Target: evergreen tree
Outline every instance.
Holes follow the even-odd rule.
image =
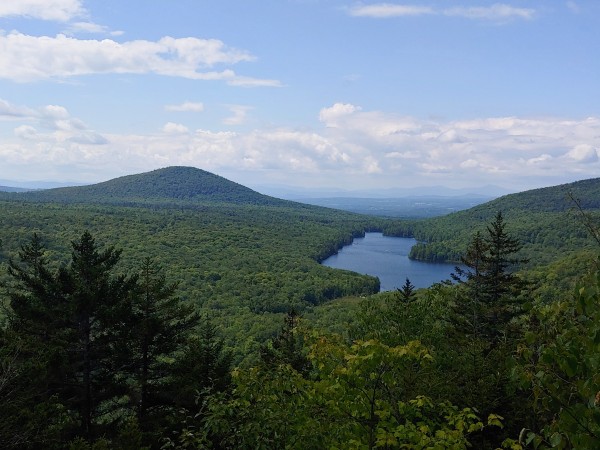
[[[44,342],[48,343],[56,332],[65,325],[66,299],[61,291],[55,275],[49,268],[45,248],[40,237],[35,232],[28,244],[22,245],[18,254],[19,262],[9,260],[8,273],[11,278],[9,285],[9,321],[11,329],[18,331],[22,337],[26,336],[40,340],[39,345]]]
[[[413,300],[415,295],[415,287],[411,282],[408,277],[407,277],[405,282],[402,287],[398,290],[398,294],[400,299],[405,302],[409,302]]]
[[[6,383],[2,401],[3,423],[6,430],[2,442],[8,443],[13,442],[19,448],[35,447],[49,439],[57,439],[59,435],[73,424],[62,415],[58,395],[63,387],[68,366],[67,357],[68,333],[65,329],[67,322],[67,301],[61,290],[55,273],[49,268],[44,244],[38,235],[34,234],[28,243],[21,246],[18,261],[9,260],[7,273],[9,278],[5,285],[8,297],[7,326],[2,333],[0,358]]]
[[[126,320],[129,316],[131,298],[136,288],[137,278],[113,274],[120,259],[121,252],[112,246],[102,251],[98,247],[94,238],[86,230],[78,241],[72,242],[72,253],[70,266],[59,269],[58,278],[68,303],[68,328],[70,332],[68,347],[69,362],[67,375],[64,386],[63,400],[68,407],[76,412],[80,421],[80,435],[88,439],[93,438],[100,423],[109,425],[119,418],[115,411],[120,405],[114,400],[125,395],[127,391],[119,359],[114,356],[120,354],[124,345],[123,337],[126,333],[129,325]]]
[[[520,291],[524,286],[522,280],[513,273],[512,267],[528,261],[515,256],[520,250],[522,246],[518,240],[510,236],[506,231],[506,226],[502,214],[498,211],[493,222],[487,226],[487,234],[483,236],[479,231],[473,237],[461,261],[466,268],[456,267],[451,277],[466,289],[466,301],[458,305],[467,309],[462,313],[458,310],[458,315],[469,320],[470,327],[476,335],[482,334],[495,341],[504,331],[505,326],[518,311],[516,300]]]
[[[137,292],[132,301],[131,319],[127,344],[129,359],[128,369],[136,384],[131,395],[143,432],[151,429],[153,420],[161,417],[160,411],[165,412],[165,407],[173,404],[172,399],[167,397],[164,392],[168,385],[172,362],[176,352],[184,347],[192,331],[199,324],[199,317],[191,304],[182,301],[176,294],[177,284],[167,284],[161,268],[155,265],[151,258],[146,258],[142,263]]]
[[[520,264],[528,262],[527,259],[515,257],[523,246],[519,240],[512,237],[505,231],[506,225],[501,212],[497,212],[494,221],[487,228],[488,235],[487,239],[488,251],[488,271],[487,276],[489,280],[486,293],[490,302],[498,302],[503,296],[514,294],[522,285],[521,281],[514,273],[511,269]]]
[[[207,395],[217,392],[225,391],[231,384],[232,353],[226,349],[223,340],[219,338],[216,326],[212,323],[208,317],[204,317],[200,322],[196,334],[192,335],[183,350],[178,356],[172,368],[172,372],[170,391],[175,405],[188,411],[195,411]]]
[[[520,292],[524,285],[512,271],[516,265],[526,261],[515,256],[521,248],[520,242],[509,235],[502,215],[499,211],[484,233],[475,233],[462,260],[464,268],[457,267],[452,278],[460,284],[450,316],[449,340],[452,344],[448,351],[452,356],[453,363],[447,370],[446,376],[455,378],[457,401],[465,401],[464,405],[474,406],[484,413],[495,412],[507,417],[506,430],[516,425],[509,419],[524,407],[516,405],[509,393],[510,389],[508,358],[513,349],[511,343],[519,336],[510,329],[511,320],[520,310],[518,302]],[[504,437],[497,430],[479,435],[480,447],[498,445]]]
[[[295,309],[291,309],[284,319],[284,325],[276,338],[266,345],[262,346],[260,353],[262,362],[269,366],[284,364],[290,365],[293,369],[302,374],[306,374],[310,370],[311,364],[307,357],[303,339],[298,331],[298,327],[301,317]]]
[[[38,235],[34,234],[29,243],[21,247],[18,263],[10,260],[8,270],[11,279],[8,285],[10,311],[8,330],[11,334],[11,345],[18,349],[30,387],[30,397],[39,410],[47,410],[52,405],[59,403],[70,420],[62,422],[63,439],[69,439],[68,429],[72,428],[72,433],[91,440],[100,423],[108,425],[119,417],[115,413],[118,398],[125,393],[125,383],[115,355],[123,346],[124,320],[128,316],[130,295],[135,291],[136,279],[112,275],[121,253],[112,247],[101,252],[91,235],[86,231],[78,241],[72,243],[71,264],[54,271],[50,270],[45,254],[45,249]]]

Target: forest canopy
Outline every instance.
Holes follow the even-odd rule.
[[[550,209],[542,200],[556,195],[544,191],[538,210],[525,198],[516,197],[441,218],[424,221],[396,221],[270,199],[211,177],[212,189],[235,193],[236,201],[210,200],[199,187],[199,196],[181,196],[178,184],[150,194],[137,177],[125,178],[112,185],[51,193],[46,198],[9,194],[1,200],[2,328],[0,332],[0,438],[6,448],[285,448],[594,448],[600,445],[597,323],[600,287],[597,212],[589,202],[574,200],[575,208]],[[401,290],[379,293],[378,279],[320,266],[319,261],[371,229],[394,234],[428,233],[427,248],[450,248],[459,265],[451,281],[416,291],[408,278]],[[204,185],[205,174],[186,170],[185,190]],[[140,189],[151,197],[111,195]],[[181,174],[181,168],[149,176]],[[491,211],[507,202],[515,208]]]

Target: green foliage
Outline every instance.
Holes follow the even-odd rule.
[[[9,297],[8,323],[0,337],[0,398],[4,401],[6,417],[0,432],[7,446],[23,448],[63,448],[62,443],[70,441],[70,448],[140,448],[141,443],[157,443],[181,408],[196,409],[193,400],[198,391],[216,392],[228,386],[231,358],[217,339],[214,328],[207,323],[199,326],[199,317],[191,304],[182,301],[175,296],[176,285],[166,283],[160,269],[149,259],[144,259],[139,277],[115,273],[122,253],[113,247],[101,250],[89,232],[84,232],[79,240],[72,242],[71,262],[54,270],[50,269],[44,246],[36,234],[21,248],[19,262],[9,261],[8,271],[11,281],[6,285]]]
[[[402,287],[398,289],[398,293],[399,297],[402,301],[409,302],[413,300],[414,299],[415,291],[415,286],[410,282],[409,278],[406,278],[406,280]]]
[[[498,210],[505,212],[505,218],[511,225],[511,235],[523,244],[522,256],[530,261],[525,267],[538,267],[555,261],[575,252],[590,248],[592,244],[584,228],[580,226],[579,218],[571,213],[574,205],[571,198],[582,198],[581,208],[593,218],[598,218],[600,213],[600,179],[596,178],[579,182],[507,195],[472,208],[443,216],[419,221],[404,222],[394,226],[386,226],[389,235],[412,236],[420,242],[411,249],[410,258],[435,262],[450,261],[458,261],[474,232],[486,232],[485,224],[491,222]]]
[[[298,329],[301,318],[297,311],[293,309],[287,314],[284,320],[284,325],[276,337],[261,348],[260,354],[261,362],[270,367],[285,364],[290,366],[301,374],[305,374],[310,368],[310,363],[304,351],[304,339],[302,334]]]
[[[4,198],[23,199],[27,201],[46,202],[77,203],[85,204],[94,203],[100,203],[120,205],[163,203],[180,201],[193,202],[208,200],[212,202],[227,202],[244,204],[277,205],[292,204],[285,201],[262,195],[243,186],[211,173],[193,167],[168,167],[150,172],[126,176],[93,185],[50,189],[39,191],[31,191],[18,194],[0,194]]]
[[[142,261],[136,292],[132,297],[127,323],[128,329],[125,337],[127,344],[120,347],[119,352],[122,358],[122,366],[129,379],[128,395],[131,408],[135,410],[142,430],[146,432],[161,433],[161,424],[173,405],[173,400],[166,395],[172,382],[173,359],[184,346],[199,323],[199,317],[191,303],[183,301],[176,296],[177,285],[166,283],[162,270],[149,257]]]
[[[8,270],[14,281],[9,287],[10,305],[9,330],[23,350],[24,365],[37,361],[38,369],[33,373],[32,384],[44,401],[55,399],[67,409],[77,423],[77,433],[87,438],[94,436],[100,428],[110,425],[116,420],[115,410],[119,408],[119,403],[113,400],[124,392],[125,386],[117,377],[115,355],[119,354],[126,328],[128,301],[135,289],[136,279],[113,274],[121,253],[112,247],[100,252],[92,235],[85,231],[79,240],[72,243],[71,263],[53,273],[49,270],[40,239],[35,234],[28,245],[22,247],[19,263],[10,262]]]
[[[538,422],[531,424],[532,430],[524,430],[522,442],[537,448],[598,448],[600,442],[600,272],[594,271],[578,284],[573,294],[551,304],[538,305],[532,312],[529,331],[518,350],[519,357],[516,372],[524,387],[532,390]]]
[[[217,328],[208,317],[203,317],[193,336],[188,341],[185,346],[181,348],[169,373],[171,380],[170,386],[162,394],[173,399],[178,408],[184,408],[186,412],[196,412],[198,402],[211,393],[226,391],[231,383],[232,356],[231,352],[225,349],[223,341],[219,336]]]
[[[309,352],[313,368],[309,377],[304,376],[286,364],[265,369],[260,367],[234,371],[234,387],[231,397],[220,395],[209,399],[203,424],[196,432],[198,442],[212,440],[218,448],[255,449],[288,448],[323,449],[425,448],[467,448],[470,434],[485,427],[472,410],[457,408],[446,402],[437,404],[423,396],[408,398],[403,382],[407,373],[416,365],[427,364],[431,357],[423,346],[415,341],[402,346],[390,347],[374,340],[356,342],[349,346],[334,338],[315,336]],[[492,416],[489,422],[498,425],[498,417]]]
[[[379,291],[379,281],[375,278],[321,266],[317,261],[336,251],[372,225],[371,219],[356,215],[294,204],[279,206],[264,206],[214,203],[175,205],[100,206],[92,205],[4,202],[0,206],[4,210],[0,220],[4,241],[3,256],[15,258],[20,245],[34,232],[44,237],[47,246],[46,253],[51,269],[68,262],[68,242],[87,228],[99,240],[113,243],[124,250],[120,264],[123,270],[137,271],[140,261],[149,256],[165,269],[166,280],[178,280],[180,299],[193,303],[218,321],[230,347],[236,347],[236,361],[240,361],[249,354],[256,353],[261,344],[277,332],[284,314],[293,307],[303,313],[314,306],[345,295],[365,295]],[[257,323],[257,314],[262,320]]]
[[[457,303],[454,317],[459,323],[455,326],[462,332],[466,332],[475,339],[481,336],[494,343],[507,335],[506,327],[510,321],[520,310],[518,301],[521,290],[525,287],[521,279],[513,273],[513,267],[526,261],[515,256],[522,248],[521,243],[506,232],[506,224],[499,211],[494,220],[487,228],[487,233],[483,236],[477,231],[461,260],[465,268],[457,267],[451,277],[465,288],[465,295],[457,298],[464,300]]]

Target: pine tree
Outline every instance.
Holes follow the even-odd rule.
[[[61,268],[58,275],[62,290],[66,296],[68,304],[69,329],[72,333],[69,342],[69,370],[65,384],[64,401],[67,406],[77,412],[80,422],[80,434],[87,439],[94,438],[100,417],[107,426],[119,418],[114,412],[119,406],[115,399],[127,393],[125,381],[121,375],[123,370],[115,356],[123,347],[123,337],[127,331],[131,297],[136,288],[137,278],[113,274],[120,259],[121,251],[111,247],[101,251],[90,233],[86,231],[78,241],[72,242],[72,258],[69,267]]]
[[[261,348],[260,353],[262,362],[267,365],[274,365],[287,364],[300,373],[304,375],[310,370],[311,365],[306,354],[303,338],[299,332],[298,327],[301,317],[296,310],[292,308],[288,313],[284,319],[284,325],[276,337],[269,343]]]
[[[492,340],[498,339],[503,332],[506,325],[518,311],[516,299],[520,291],[524,286],[520,278],[516,276],[512,270],[516,265],[527,262],[526,259],[516,257],[522,246],[519,241],[508,234],[502,214],[498,211],[493,222],[487,226],[487,233],[483,236],[479,231],[474,235],[461,261],[466,268],[456,267],[451,277],[465,288],[468,305],[463,302],[458,308],[467,306],[462,318],[468,319],[470,326],[475,334],[482,334]]]
[[[183,350],[178,356],[173,366],[170,390],[176,405],[188,411],[193,411],[198,409],[204,398],[213,393],[225,391],[231,383],[232,353],[225,348],[224,342],[218,335],[217,329],[208,317],[203,317],[195,335],[191,336]]]
[[[70,420],[62,424],[63,439],[79,435],[87,439],[92,438],[100,421],[108,425],[117,419],[114,400],[125,393],[125,383],[114,353],[123,346],[124,320],[128,316],[130,296],[136,285],[136,279],[112,275],[121,253],[112,247],[101,252],[91,235],[86,231],[78,241],[72,243],[71,264],[54,271],[50,270],[46,257],[46,251],[38,235],[34,234],[29,243],[21,247],[19,262],[10,261],[8,271],[10,278],[8,289],[10,309],[8,330],[11,334],[11,344],[19,349],[19,357],[24,365],[30,386],[31,398],[36,404],[36,409],[44,411],[58,402]],[[72,435],[66,431],[72,426]]]
[[[183,301],[176,296],[177,284],[168,284],[160,266],[155,265],[151,258],[146,258],[142,263],[137,292],[133,298],[127,346],[129,354],[129,363],[128,370],[134,381],[135,386],[131,395],[142,430],[147,431],[151,426],[152,416],[160,416],[159,411],[172,403],[172,399],[165,396],[164,391],[168,385],[172,361],[177,351],[183,349],[192,332],[199,322],[199,317],[192,305]]]
[[[407,277],[406,280],[402,287],[398,290],[398,294],[400,299],[405,302],[410,302],[414,299],[415,295],[415,287]]]
[[[10,259],[8,266],[8,272],[10,279],[7,284],[9,307],[7,314],[8,322],[5,336],[10,337],[5,344],[19,354],[16,363],[20,364],[27,379],[29,395],[38,405],[48,401],[62,388],[67,368],[67,356],[69,333],[67,329],[68,321],[68,300],[62,291],[55,272],[50,270],[46,256],[46,249],[40,237],[35,233],[28,243],[21,246],[18,263]]]

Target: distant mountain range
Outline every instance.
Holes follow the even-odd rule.
[[[32,190],[32,189],[18,187],[4,186],[0,185],[0,192],[26,192]]]
[[[74,186],[35,190],[18,187],[0,187],[0,196],[7,198],[16,196],[20,199],[46,202],[91,203],[204,202],[224,202],[263,205],[289,205],[291,200],[298,202],[361,213],[383,216],[408,217],[428,217],[444,215],[461,210],[458,220],[471,222],[471,216],[482,217],[491,217],[495,211],[561,211],[573,206],[566,199],[566,191],[572,191],[581,196],[585,207],[593,209],[600,208],[600,178],[495,197],[488,193],[495,191],[498,195],[501,189],[491,186],[475,194],[465,189],[449,189],[441,187],[397,189],[382,191],[362,191],[362,196],[358,196],[358,192],[328,190],[330,196],[324,196],[324,191],[311,190],[307,191],[278,189],[267,190],[274,196],[266,195],[212,173],[194,167],[173,166],[144,173],[120,177],[105,182],[83,186]],[[318,192],[323,197],[315,197]]]
[[[423,196],[456,197],[465,196],[469,198],[481,197],[483,199],[491,199],[514,192],[498,186],[488,185],[475,188],[467,188],[455,189],[442,186],[434,186],[376,189],[348,190],[329,188],[305,188],[271,184],[258,184],[251,186],[254,190],[263,194],[281,199],[294,200],[317,198],[390,198],[415,197]],[[80,183],[68,182],[30,181],[15,181],[0,179],[0,191],[7,192],[22,192],[32,190],[42,190],[66,187],[84,186]]]
[[[422,196],[427,197],[466,197],[473,198],[480,197],[484,199],[489,199],[494,198],[514,192],[497,186],[490,185],[473,188],[466,188],[456,189],[443,186],[430,186],[382,189],[346,190],[338,189],[314,188],[297,188],[280,185],[255,185],[253,188],[260,192],[277,197],[292,200],[312,199],[339,198],[398,198],[409,197],[413,198]]]

